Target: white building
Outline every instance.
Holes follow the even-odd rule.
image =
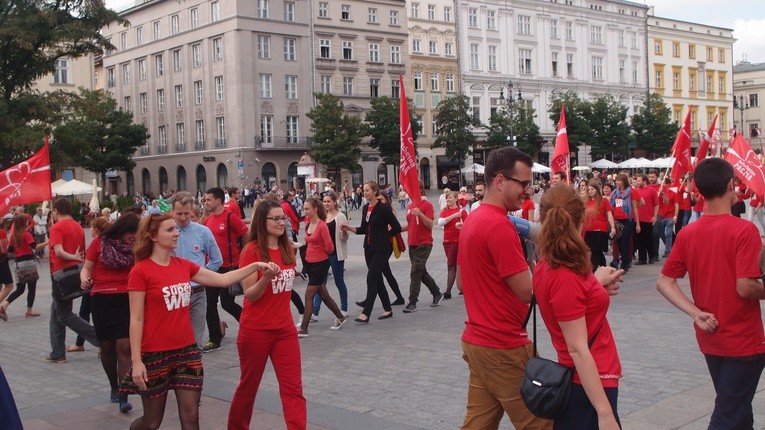
[[[759,100],[765,100],[765,63],[756,63],[740,62],[733,67],[733,93],[737,101],[734,110],[734,124],[736,128],[744,130],[747,138],[756,138],[760,139],[754,147],[760,149],[759,144],[763,141],[762,129],[765,123],[765,112]]]

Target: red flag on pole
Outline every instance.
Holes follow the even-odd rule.
[[[685,118],[683,126],[679,131],[672,149],[672,156],[675,157],[675,161],[672,167],[671,177],[674,184],[679,186],[681,178],[688,172],[692,171],[691,158],[690,116],[691,112],[689,110]]]
[[[693,165],[694,170],[696,165],[706,157],[712,140],[714,135],[715,129],[715,124],[718,116],[715,116],[711,125],[706,135],[702,136],[700,144],[699,149],[696,156],[696,160]]]
[[[731,144],[726,153],[724,159],[732,164],[736,176],[750,188],[758,197],[762,201],[765,197],[765,171],[763,171],[763,166],[758,157],[752,149],[749,143],[744,139],[743,135],[739,133]]]
[[[568,141],[565,118],[565,106],[562,105],[554,151],[550,166],[553,174],[557,172],[564,172],[566,175],[566,182],[570,184],[569,163],[569,148]]]
[[[0,173],[0,214],[7,213],[9,206],[43,201],[52,199],[50,175],[50,164],[48,139],[46,135],[44,146],[34,155],[30,158],[1,172]]]
[[[419,204],[421,200],[421,192],[418,173],[417,164],[409,113],[404,85],[403,76],[400,74],[400,96],[399,100],[400,104],[400,164],[399,181],[406,192],[415,204]]]

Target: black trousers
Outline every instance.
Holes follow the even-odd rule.
[[[372,252],[365,248],[365,260],[368,268],[367,279],[367,293],[365,301],[365,305],[362,313],[368,317],[370,317],[375,301],[377,295],[379,295],[385,311],[390,311],[391,307],[389,297],[383,281],[383,271],[388,263],[392,250],[385,252]]]
[[[228,293],[228,289],[224,288],[205,287],[205,292],[207,300],[207,307],[206,318],[209,334],[209,341],[219,345],[222,339],[222,334],[220,326],[220,320],[218,310],[218,300],[220,297],[221,307],[238,321],[239,321],[242,310],[241,306],[235,302],[234,297]],[[226,273],[232,269],[227,268],[220,268],[217,273]]]
[[[635,233],[635,247],[638,252],[638,258],[640,262],[645,262],[649,259],[654,260],[656,256],[652,244],[653,226],[651,222],[642,222],[641,220],[640,225],[641,229],[640,233]]]
[[[589,231],[585,233],[584,239],[591,252],[591,261],[593,271],[602,266],[606,266],[606,259],[604,253],[608,251],[608,245],[609,237],[608,233],[597,231]]]

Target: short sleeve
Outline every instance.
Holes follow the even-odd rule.
[[[500,223],[491,232],[487,234],[487,249],[491,250],[492,256],[496,263],[497,271],[500,278],[503,278],[517,274],[528,269],[528,268],[517,232],[510,221]]]
[[[758,278],[762,276],[759,268],[758,257],[762,248],[762,244],[758,229],[753,223],[747,223],[745,227],[739,234],[739,243],[736,249],[736,278]]]
[[[601,200],[604,204],[605,211],[608,212],[613,212],[613,207],[610,202],[609,199],[605,199],[605,198]]]
[[[424,204],[423,207],[424,210],[422,211],[425,216],[430,219],[434,219],[434,209],[433,205],[426,201],[424,201],[428,204]]]
[[[92,241],[90,245],[86,251],[86,260],[96,263],[101,252],[100,240],[96,238]]]
[[[554,275],[549,278],[550,282],[554,285],[549,286],[549,294],[548,298],[554,316],[557,321],[573,321],[585,316],[586,310],[586,284],[585,279],[565,269],[558,269]]]
[[[128,285],[127,287],[128,291],[147,291],[149,282],[148,281],[147,273],[143,270],[143,266],[140,263],[132,268],[128,277]]]
[[[681,229],[678,233],[669,256],[661,271],[662,274],[668,277],[676,279],[683,278],[687,272],[686,258],[685,253],[685,238],[687,231],[686,229]]]
[[[179,258],[179,262],[181,260],[186,267],[188,271],[189,275],[190,278],[194,276],[199,272],[200,268],[200,266],[193,262],[185,259]]]

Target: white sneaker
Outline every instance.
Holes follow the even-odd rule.
[[[311,317],[310,321],[313,322],[318,322],[319,320],[318,316],[312,314]]]
[[[294,325],[298,328],[302,327],[303,315],[300,315],[298,319],[298,322]]]
[[[336,318],[330,328],[330,330],[339,330],[342,326],[347,320],[349,318],[344,318],[341,320],[337,318]]]

